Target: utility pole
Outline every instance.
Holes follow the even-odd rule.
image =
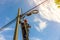
[[[30,25],[27,23],[27,20],[24,20],[24,17],[23,16],[30,16],[31,14],[37,14],[38,13],[38,10],[32,10],[32,11],[26,14],[22,14],[22,15],[20,14],[21,13],[21,9],[18,9],[18,15],[17,15],[17,18],[16,18],[17,20],[16,20],[16,27],[15,27],[14,37],[13,40],[18,40],[18,28],[20,23],[21,24],[21,29],[22,29],[22,37],[23,37],[23,40],[29,40],[29,28],[30,28]],[[23,18],[22,17],[23,17]],[[23,19],[23,20],[22,20]]]
[[[20,19],[20,15],[21,11],[18,7],[18,13],[16,23],[15,31],[13,40],[18,40],[18,27]]]
[[[26,28],[30,26],[27,24],[26,23],[28,22],[23,22],[23,25],[20,18],[20,15],[21,11],[22,10],[18,9],[18,13],[16,23],[15,31],[13,40],[18,40],[18,28],[19,26],[17,25],[21,24],[22,34],[23,40],[29,40],[28,35],[28,30],[27,29],[29,28]],[[27,27],[27,25],[28,25],[28,26]]]

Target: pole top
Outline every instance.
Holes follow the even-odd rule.
[[[18,14],[19,16],[21,12],[21,8],[18,8]]]

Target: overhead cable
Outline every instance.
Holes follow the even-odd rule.
[[[42,2],[29,10],[22,14],[23,16],[27,13],[34,9],[35,8],[39,6],[45,2],[48,0],[46,0]],[[11,21],[2,27],[0,29],[1,30],[5,28],[6,28],[15,21],[17,17],[15,18]]]

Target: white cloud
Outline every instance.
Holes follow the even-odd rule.
[[[0,40],[6,40],[5,36],[2,34],[2,32],[3,34],[5,30],[6,31],[13,30],[13,28],[6,28],[2,30],[0,30]],[[12,38],[12,36],[7,36],[10,38]]]
[[[39,8],[40,12],[41,17],[42,17],[50,21],[52,21],[60,23],[60,13],[59,9],[56,8],[56,6],[52,6],[55,4],[51,5],[53,4],[47,4],[49,3],[45,4],[46,3],[43,4],[39,7],[40,9]],[[51,2],[52,2],[52,1],[51,0]]]
[[[38,26],[35,27],[36,30],[40,32],[44,30],[47,26],[47,22],[44,21],[37,17],[35,17],[34,21],[37,22],[39,22]]]
[[[34,5],[37,1],[38,3],[37,4],[41,3],[46,0],[27,0],[31,6],[33,4]]]
[[[40,32],[42,32],[47,26],[46,22],[41,22],[37,25],[40,25],[37,27],[36,25],[35,29]]]
[[[31,37],[30,40],[42,40],[39,38],[35,37]]]
[[[33,6],[31,4],[35,5],[34,4],[34,1],[30,0],[27,0],[29,4],[29,5]]]
[[[4,36],[0,34],[0,40],[6,40]]]
[[[44,31],[42,30],[45,29],[47,24],[45,23],[47,22],[41,22],[39,25],[40,30]]]
[[[54,2],[54,0],[48,0],[46,1],[42,4],[40,5],[38,9],[39,9],[39,15],[43,18],[47,19],[47,20],[56,22],[60,23],[60,9],[58,8],[57,7],[57,6]],[[40,3],[38,2],[42,2],[38,0],[32,0],[34,1],[36,5]],[[45,0],[41,0],[43,1]],[[33,4],[32,3],[32,5],[33,5]]]
[[[3,30],[13,30],[13,28],[6,28]]]
[[[5,31],[14,30],[13,28],[5,28],[1,30],[0,29],[0,33],[1,33]]]
[[[7,24],[11,19],[9,17],[5,17],[5,21],[6,19],[5,24]]]

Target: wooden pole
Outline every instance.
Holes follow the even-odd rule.
[[[19,9],[18,8],[18,13],[16,23],[15,31],[13,40],[18,40],[18,27],[20,19],[20,14],[21,10]]]

